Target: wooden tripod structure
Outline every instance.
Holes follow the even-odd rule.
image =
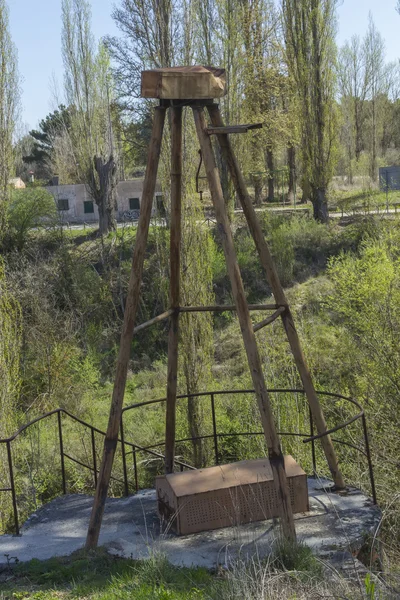
[[[281,318],[304,388],[318,433],[323,435],[328,429],[300,343],[291,312],[241,173],[229,139],[229,133],[241,131],[240,126],[225,128],[217,102],[211,99],[181,100],[187,96],[178,94],[162,100],[155,111],[142,197],[141,209],[134,251],[108,426],[104,444],[104,449],[86,542],[87,549],[97,546],[118,437],[132,338],[135,332],[163,319],[169,318],[167,397],[165,449],[165,473],[173,472],[175,449],[175,414],[177,390],[179,315],[185,311],[218,310],[222,307],[180,307],[181,184],[182,174],[182,110],[185,105],[192,108],[197,132],[230,280],[235,306],[225,308],[237,311],[238,317],[261,418],[276,489],[280,504],[280,519],[283,536],[293,541],[296,537],[292,509],[282,453],[264,377],[255,335],[256,331],[277,318]],[[171,143],[171,207],[170,230],[170,309],[135,329],[135,320],[138,306],[144,259],[156,182],[166,110],[170,109]],[[276,304],[263,307],[275,310],[272,315],[254,327],[252,323],[234,247],[233,239],[211,141],[211,135],[216,135],[223,157],[226,162],[268,282],[272,290]],[[344,488],[344,483],[330,436],[324,435],[321,441],[336,488]],[[212,127],[207,127],[205,108],[208,112]],[[171,72],[175,69],[158,70]]]

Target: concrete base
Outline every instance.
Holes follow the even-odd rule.
[[[110,553],[136,559],[145,559],[155,552],[164,554],[172,564],[183,566],[200,566],[212,569],[222,566],[228,566],[238,558],[246,559],[256,554],[261,558],[269,554],[279,531],[278,520],[271,520],[178,537],[168,531],[168,524],[160,523],[156,510],[156,496],[154,490],[145,490],[132,497],[107,500],[99,544],[106,546]],[[379,508],[373,505],[370,499],[354,487],[341,495],[324,490],[333,484],[329,481],[309,478],[310,512],[295,515],[296,531],[299,539],[309,546],[321,557],[334,560],[349,559],[349,551],[356,556],[368,536],[375,532],[381,516]],[[16,560],[27,561],[33,558],[44,560],[54,556],[68,555],[84,546],[93,497],[78,495],[68,495],[57,498],[34,513],[24,525],[20,537],[8,535],[0,536],[0,565]]]

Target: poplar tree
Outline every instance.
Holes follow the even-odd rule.
[[[121,38],[107,38],[107,46],[116,64],[115,75],[118,87],[119,98],[124,108],[139,115],[144,104],[148,110],[153,101],[138,101],[140,70],[196,63],[200,52],[199,29],[209,28],[209,46],[201,50],[204,60],[210,57],[214,42],[213,29],[204,16],[214,8],[211,0],[199,9],[198,1],[190,0],[121,0],[120,5],[113,10],[113,17],[122,34]],[[213,242],[207,228],[201,224],[203,208],[195,191],[195,177],[198,161],[198,145],[191,110],[184,108],[183,172],[182,183],[181,304],[213,304],[212,272],[210,267]],[[212,313],[187,313],[180,316],[179,370],[181,375],[180,386],[188,395],[206,389],[210,374],[210,367],[213,351]],[[167,210],[170,203],[170,139],[168,127],[165,127],[159,173]],[[190,436],[196,439],[203,434],[203,411],[199,398],[189,398],[187,405],[187,419]],[[168,240],[163,227],[157,229],[157,250],[162,270],[168,275]],[[205,451],[201,440],[193,440],[193,464],[199,468],[205,464]],[[166,301],[169,292],[165,289]]]
[[[64,85],[67,104],[72,107],[70,127],[65,132],[74,160],[74,166],[78,180],[86,184],[91,196],[97,205],[99,212],[99,233],[106,233],[116,227],[114,211],[116,207],[115,191],[116,185],[117,161],[110,106],[112,95],[111,73],[108,54],[103,44],[96,50],[91,28],[91,10],[87,0],[62,0],[62,47],[65,81]]]
[[[20,98],[20,92],[18,68],[17,52],[9,31],[9,23],[8,8],[5,0],[0,0],[0,242],[6,231],[7,204],[10,198],[10,191],[9,180],[12,173],[13,163],[13,136],[15,129]]]
[[[328,222],[327,188],[333,174],[335,159],[337,118],[334,98],[335,90],[335,0],[283,0],[282,4],[287,63],[290,74],[295,84],[295,90],[301,112],[302,148],[303,169],[310,186],[315,219],[322,222]]]
[[[385,55],[385,50],[384,41],[381,35],[377,30],[370,13],[368,28],[364,43],[365,47],[366,60],[370,74],[369,81],[369,89],[367,97],[369,101],[370,133],[369,139],[370,157],[370,175],[372,180],[376,181],[378,176],[377,157],[377,146],[378,142],[377,137],[378,121],[379,119],[378,108],[380,96],[384,93],[386,80],[384,63]]]

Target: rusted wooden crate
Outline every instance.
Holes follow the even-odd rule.
[[[279,516],[279,505],[270,463],[267,458],[262,458],[202,469],[156,477],[156,485],[159,516],[171,522],[171,527],[179,534],[187,534],[268,519]],[[309,511],[307,481],[306,474],[290,455],[285,457],[285,468],[288,480],[292,507],[294,513]]]
[[[189,67],[177,67],[165,68],[143,71],[141,75],[141,96],[147,98],[172,99],[180,100],[203,99],[210,99],[222,97],[226,94],[226,87],[225,70],[211,67],[197,66]]]

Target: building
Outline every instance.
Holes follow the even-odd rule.
[[[400,190],[400,166],[392,166],[388,167],[383,167],[379,168],[379,185],[381,190],[383,191]]]
[[[47,186],[47,189],[54,197],[61,217],[64,222],[75,223],[96,222],[99,220],[98,209],[96,204],[91,197],[85,184],[59,185],[55,179],[55,185]],[[139,217],[141,201],[143,190],[143,178],[118,182],[116,193],[117,208],[115,214],[117,221],[135,220]],[[163,211],[163,200],[159,185],[156,190],[153,212],[159,211]]]
[[[15,189],[22,189],[26,188],[26,186],[23,180],[19,177],[15,178],[13,178],[9,179],[9,184]]]

